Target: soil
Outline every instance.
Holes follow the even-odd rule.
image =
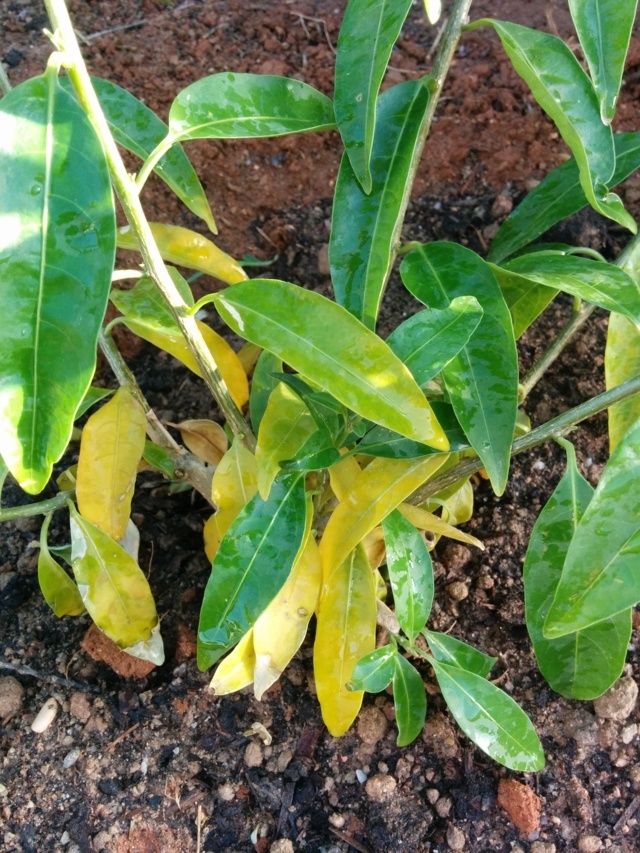
[[[168,663],[140,677],[120,675],[100,660],[88,632],[88,617],[57,620],[44,604],[35,575],[38,518],[4,524],[0,530],[0,836],[0,849],[12,853],[108,851],[112,853],[186,853],[190,851],[445,851],[543,853],[605,850],[624,853],[637,849],[640,788],[638,713],[631,702],[612,720],[592,704],[567,701],[550,690],[537,670],[524,623],[521,566],[534,520],[563,472],[561,448],[549,444],[515,459],[506,495],[497,500],[485,481],[476,484],[476,514],[467,529],[486,544],[485,553],[441,541],[435,552],[437,598],[432,623],[500,658],[493,677],[529,713],[545,747],[548,766],[536,775],[511,774],[473,747],[452,722],[425,667],[429,709],[423,736],[407,748],[396,747],[391,696],[367,696],[359,722],[341,739],[332,739],[323,726],[314,692],[309,639],[281,681],[258,704],[248,692],[219,699],[206,690],[209,678],[193,661],[193,635],[209,567],[202,548],[202,527],[210,510],[192,493],[173,494],[153,476],[141,475],[133,516],[141,532],[140,564],[147,570],[162,619]],[[333,54],[345,0],[263,0],[259,2],[78,2],[69,3],[92,72],[125,86],[165,117],[174,94],[200,77],[222,69],[293,75],[331,94]],[[406,239],[456,239],[483,253],[501,219],[529,188],[569,154],[510,66],[493,35],[483,29],[464,36],[448,81],[407,217]],[[332,192],[340,155],[335,133],[252,142],[194,143],[188,149],[212,202],[221,231],[218,243],[239,257],[248,252],[264,259],[277,255],[271,274],[329,293],[326,259]],[[604,316],[597,316],[532,392],[525,407],[534,424],[540,423],[603,389]],[[130,363],[151,403],[164,420],[216,416],[199,381],[171,359],[129,340]],[[47,23],[41,4],[29,0],[5,0],[0,7],[1,56],[13,84],[42,71],[48,48],[40,32]],[[417,2],[391,61],[387,84],[421,75],[428,69],[437,29],[426,27]],[[589,212],[575,217],[554,236],[616,255],[626,234]],[[599,415],[574,433],[581,469],[595,485],[607,456],[606,418]],[[544,0],[478,0],[472,12],[548,29]],[[521,370],[526,371],[570,313],[570,302],[560,298],[520,342]],[[634,130],[640,84],[640,38],[634,36],[616,130]],[[144,195],[149,217],[200,228],[199,223],[153,180]],[[415,308],[393,278],[379,327],[385,334]],[[50,696],[58,702],[57,717],[37,735],[29,725]],[[640,177],[629,179],[620,191],[631,212],[640,214]],[[637,622],[628,657],[627,677],[639,681]],[[554,3],[554,25],[565,38],[571,31],[565,3]],[[455,602],[446,592],[453,580],[466,584],[469,597]],[[6,506],[26,499],[10,482],[2,495]],[[51,534],[65,539],[62,518]]]

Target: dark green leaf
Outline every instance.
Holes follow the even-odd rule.
[[[274,377],[289,386],[300,398],[305,404],[318,428],[323,434],[331,439],[337,439],[343,432],[345,424],[346,414],[345,408],[328,393],[315,390],[298,376],[285,373],[277,373]]]
[[[339,35],[335,69],[335,116],[354,175],[366,193],[371,192],[376,178],[376,162],[370,164],[373,144],[375,154],[374,127],[377,132],[384,121],[380,103],[376,122],[376,102],[378,93],[392,50],[411,6],[411,0],[349,0]]]
[[[329,436],[321,431],[316,431],[306,440],[294,458],[281,461],[279,466],[284,470],[315,471],[330,467],[340,461],[341,457],[340,451],[336,449]]]
[[[145,441],[143,454],[143,458],[147,463],[170,479],[175,479],[175,465],[172,458],[165,449],[150,441]]]
[[[632,426],[614,450],[603,472],[597,488],[578,525],[568,549],[561,577],[544,626],[544,638],[554,639],[586,628],[625,611],[640,601],[640,573],[637,568],[640,557],[640,419]]]
[[[412,742],[421,732],[424,725],[427,707],[425,688],[422,678],[414,666],[398,653],[395,657],[395,670],[393,678],[393,687],[396,721],[398,728],[397,746],[405,746]]]
[[[59,84],[53,66],[41,77],[33,78],[16,87],[0,101],[0,204],[2,223],[0,237],[0,450],[11,472],[25,490],[32,494],[41,491],[50,477],[53,463],[61,457],[70,438],[76,413],[88,389],[95,370],[98,332],[106,309],[115,252],[115,213],[108,171],[100,141],[80,106]]]
[[[264,349],[259,357],[254,370],[251,386],[249,405],[251,421],[254,433],[257,435],[261,421],[267,406],[269,397],[281,380],[274,377],[282,370],[282,359]]]
[[[540,670],[552,688],[566,697],[585,700],[594,698],[605,692],[622,673],[631,632],[631,610],[626,611],[583,630],[552,640],[545,639],[543,629],[562,571],[568,549],[577,527],[595,491],[578,471],[573,444],[561,441],[567,452],[567,470],[537,520],[531,536],[524,565],[524,581],[526,621]]]
[[[386,645],[375,650],[359,660],[355,667],[350,681],[348,685],[349,689],[356,691],[362,690],[372,693],[381,692],[390,684],[394,676],[395,668],[395,660],[398,655],[397,648],[391,645]]]
[[[307,84],[297,80],[276,76],[229,72],[223,72],[200,79],[180,92],[171,106],[169,117],[169,135],[175,141],[208,138],[240,138],[273,137],[297,132],[325,130],[335,128],[335,119],[331,100]]]
[[[369,430],[356,448],[356,452],[377,457],[401,459],[415,458],[431,454],[437,451],[427,445],[415,442],[383,427],[376,426]],[[469,444],[455,417],[452,407],[445,402],[435,401],[430,404],[437,419],[444,431],[450,444],[450,452],[469,448]]]
[[[76,413],[75,420],[79,419],[90,408],[97,403],[114,393],[113,389],[102,388],[95,386],[90,386]]]
[[[433,631],[423,630],[423,634],[426,638],[433,656],[438,661],[453,665],[482,677],[487,677],[497,658],[489,656],[475,648],[461,641],[450,635]]]
[[[468,342],[459,353],[442,371],[442,376],[457,418],[471,444],[482,461],[497,494],[502,494],[506,485],[517,410],[518,380],[518,364],[511,316],[494,275],[488,265],[475,253],[457,244],[444,242],[435,242],[413,250],[402,262],[400,272],[406,288],[423,303],[441,309],[447,308],[453,298],[461,296],[475,296],[484,311],[481,321]]]
[[[343,156],[336,186],[333,210],[329,255],[333,285],[337,302],[345,307],[369,328],[374,329],[383,292],[395,254],[395,245],[402,219],[402,201],[421,124],[429,99],[429,92],[425,84],[419,81],[409,81],[388,90],[380,96],[371,163],[372,185],[370,195],[365,194],[355,175],[347,155]]]
[[[423,386],[443,369],[467,343],[480,322],[483,313],[479,303],[473,296],[462,296],[452,300],[448,308],[441,310],[431,309],[419,312],[405,320],[387,339],[387,344],[409,369],[418,383]]]
[[[443,697],[456,721],[468,737],[481,749],[496,761],[511,769],[521,772],[537,772],[545,766],[544,754],[538,737],[528,717],[512,698],[481,676],[455,666],[432,660],[431,664],[434,669]]]
[[[304,477],[297,473],[283,475],[274,482],[266,502],[256,494],[240,513],[223,538],[213,562],[211,575],[205,590],[198,632],[198,665],[201,670],[209,668],[249,630],[286,581],[302,543],[306,524],[306,511]]]
[[[425,625],[430,615],[434,592],[434,581],[432,561],[421,533],[395,509],[382,523],[386,550],[387,566],[394,599],[396,615],[401,628],[412,642]]]

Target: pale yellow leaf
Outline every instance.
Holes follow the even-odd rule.
[[[250,629],[218,666],[209,687],[218,695],[226,695],[242,689],[252,683],[256,658],[253,643],[253,629]]]
[[[404,517],[419,530],[425,530],[440,536],[445,536],[451,539],[470,544],[484,551],[484,545],[481,541],[474,537],[461,531],[444,521],[439,517],[419,507],[406,503],[402,503],[398,508]]]

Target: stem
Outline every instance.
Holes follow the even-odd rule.
[[[252,451],[255,446],[255,439],[247,422],[233,400],[213,358],[199,332],[195,318],[188,316],[187,307],[169,274],[157,248],[139,199],[136,185],[129,176],[109,128],[90,80],[64,0],[44,0],[52,25],[57,32],[57,39],[65,44],[63,61],[80,102],[91,121],[101,141],[108,164],[112,182],[128,221],[138,241],[147,271],[158,287],[181,331],[201,370],[204,379],[234,434],[239,436]]]
[[[155,167],[162,158],[171,148],[175,141],[169,134],[156,147],[147,158],[144,162],[137,176],[135,184],[137,193],[141,192],[149,176]]]
[[[11,92],[12,86],[9,79],[7,74],[1,61],[0,62],[0,87],[5,95]]]
[[[510,454],[515,455],[550,440],[561,436],[569,432],[580,422],[621,401],[640,392],[640,374],[632,379],[592,398],[514,440]],[[484,467],[478,458],[467,458],[457,465],[426,483],[413,493],[409,500],[413,504],[418,505],[462,479],[467,478]]]
[[[26,505],[0,509],[0,522],[21,518],[49,513],[65,507],[68,500],[75,497],[75,490],[59,492],[55,497],[45,500]]]

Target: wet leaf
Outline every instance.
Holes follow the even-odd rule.
[[[396,645],[387,645],[378,648],[361,658],[354,667],[351,679],[348,685],[350,690],[361,691],[376,693],[386,689],[392,681],[395,673],[395,662],[398,652]]]
[[[329,393],[354,412],[411,438],[446,451],[448,444],[424,396],[407,369],[383,342],[343,308],[319,294],[282,281],[253,279],[239,284],[216,295],[215,305],[224,320],[236,333],[276,354],[305,378]]]
[[[280,381],[273,374],[281,373],[283,365],[281,359],[264,349],[257,362],[252,381],[249,404],[252,428],[255,434],[257,434],[272,391],[277,387]]]
[[[280,462],[282,470],[293,471],[316,471],[328,468],[341,460],[340,451],[336,449],[328,436],[316,429],[307,439],[294,457]]]
[[[306,383],[298,376],[292,374],[280,373],[277,378],[284,383],[300,397],[311,415],[318,429],[331,441],[336,441],[344,435],[347,410],[329,394],[314,389]]]
[[[546,308],[557,295],[558,291],[551,287],[537,284],[528,279],[506,274],[498,276],[501,290],[511,315],[514,329],[514,336],[517,340]]]
[[[150,441],[145,441],[143,453],[143,458],[145,462],[162,473],[167,478],[173,480],[175,477],[175,467],[173,459],[166,450]]]
[[[442,519],[450,525],[455,526],[468,522],[473,517],[474,497],[474,493],[470,480],[466,480],[453,494],[440,500],[438,495],[429,500],[429,504],[438,504],[442,506]]]
[[[47,541],[48,528],[52,517],[50,513],[45,519],[41,529],[40,538],[40,548],[38,558],[38,582],[44,598],[57,617],[70,616],[76,616],[86,611],[80,593],[76,584],[66,572],[51,555]]]
[[[400,626],[411,642],[426,624],[430,614],[434,595],[434,581],[432,561],[426,545],[418,530],[395,509],[382,523],[386,549],[387,566],[395,605],[395,610]]]
[[[411,743],[422,731],[426,717],[427,703],[424,683],[422,678],[414,666],[401,655],[397,654],[394,659],[395,669],[393,680],[393,691],[396,716],[396,722],[398,729],[397,746],[405,746]]]
[[[228,440],[223,428],[217,423],[208,419],[189,419],[176,424],[170,422],[166,424],[179,430],[184,443],[189,450],[201,459],[212,465],[217,465],[228,450]]]
[[[484,546],[481,541],[471,535],[459,530],[446,522],[442,519],[434,514],[420,507],[407,503],[403,503],[399,505],[399,512],[415,527],[419,529],[428,531],[439,536],[445,536],[453,540],[464,542],[480,549],[484,551]]]
[[[358,453],[378,457],[400,459],[410,459],[430,455],[439,452],[433,448],[406,438],[397,433],[379,426],[375,426],[367,432],[356,448]],[[469,443],[456,419],[452,407],[447,403],[435,401],[430,404],[435,415],[449,441],[449,451],[452,452],[469,448]]]
[[[426,639],[433,657],[438,661],[456,666],[486,679],[491,669],[498,659],[490,656],[448,634],[423,629],[422,634]]]
[[[82,515],[114,539],[119,540],[124,536],[130,514],[138,463],[142,457],[145,444],[146,418],[141,406],[127,388],[122,386],[106,404],[90,417],[83,430],[78,463],[76,491],[79,511]]]
[[[314,655],[314,673],[318,698],[324,722],[332,736],[337,737],[345,733],[351,725],[360,709],[363,697],[362,691],[350,691],[347,686],[351,679],[357,662],[375,648],[376,602],[373,574],[362,548],[358,547],[351,552],[344,561],[328,570],[323,565],[323,585],[318,608]]]
[[[469,738],[481,749],[496,761],[513,770],[521,772],[537,772],[545,766],[544,754],[538,737],[528,717],[511,697],[477,674],[433,659],[432,664],[444,699],[457,723]]]
[[[554,597],[569,547],[579,522],[591,501],[594,490],[578,471],[573,444],[561,441],[567,452],[567,470],[536,521],[530,540],[524,564],[524,582],[526,621],[540,670],[552,688],[563,696],[583,700],[592,699],[604,693],[619,677],[624,666],[631,629],[631,610],[626,611],[583,630],[552,640],[544,639],[543,627]]]
[[[339,45],[336,69],[336,114],[344,136],[350,134],[345,140],[346,152],[343,156],[336,185],[333,207],[329,259],[336,301],[347,309],[370,329],[374,329],[384,289],[395,255],[396,243],[403,216],[403,198],[411,170],[412,154],[418,143],[418,136],[429,100],[429,91],[422,81],[408,81],[385,91],[376,102],[375,96],[357,101],[353,89],[343,93],[345,102],[340,103],[340,74],[341,54]],[[411,0],[360,0],[356,5],[373,5],[398,17],[405,16]],[[358,39],[364,48],[365,30],[374,25],[373,15],[359,22]],[[358,73],[348,82],[362,90],[362,81]],[[352,0],[347,7],[345,22],[354,4]],[[369,54],[365,61],[376,62],[376,58]],[[361,109],[367,112],[366,121],[362,121]],[[340,122],[350,114],[353,121]],[[371,151],[374,120],[375,134]],[[370,78],[377,91],[378,83]],[[368,166],[371,152],[371,172]]]
[[[517,410],[518,378],[518,363],[511,317],[497,282],[489,266],[478,256],[456,243],[435,242],[413,250],[401,264],[400,271],[406,288],[423,303],[441,309],[447,308],[453,298],[460,296],[475,296],[484,311],[481,321],[466,345],[442,371],[442,376],[457,418],[488,473],[496,494],[503,494],[507,479]]]
[[[304,479],[300,474],[286,474],[274,482],[267,502],[255,495],[244,508],[224,535],[214,559],[210,578],[205,591],[198,632],[198,665],[201,670],[209,668],[252,627],[257,619],[285,583],[302,544],[306,519]]]
[[[206,522],[203,532],[206,556],[212,561],[215,556],[222,538],[240,512],[257,492],[257,470],[255,457],[237,438],[218,465],[212,479],[212,500],[219,510]]]
[[[76,413],[87,392],[95,371],[97,338],[107,303],[115,252],[115,214],[108,170],[100,141],[80,105],[60,86],[53,66],[43,76],[32,78],[17,86],[0,100],[0,451],[12,475],[29,494],[40,493],[50,478],[53,464],[63,455],[71,436]]]
[[[256,659],[253,638],[253,629],[250,629],[240,640],[230,653],[226,656],[218,666],[210,683],[210,689],[217,695],[226,695],[240,690],[248,686],[253,682]]]
[[[640,374],[640,331],[631,321],[613,311],[609,316],[605,358],[605,383],[608,390]],[[608,413],[610,453],[615,448],[629,428],[640,416],[640,395],[634,395],[610,407]]]

